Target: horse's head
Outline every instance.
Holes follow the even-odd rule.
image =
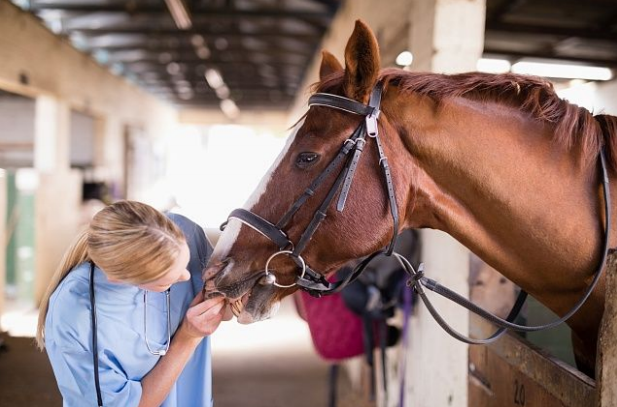
[[[239,322],[248,323],[268,318],[275,312],[281,299],[298,289],[293,283],[302,271],[301,261],[286,254],[272,255],[284,249],[290,250],[303,246],[300,256],[309,267],[323,275],[329,275],[350,260],[367,255],[385,246],[393,236],[393,219],[375,138],[368,136],[342,211],[336,209],[343,186],[338,187],[325,211],[327,215],[315,230],[305,247],[302,237],[341,173],[345,173],[351,161],[347,156],[331,166],[344,144],[354,144],[348,141],[365,122],[366,117],[325,106],[313,105],[288,141],[287,145],[244,207],[244,215],[232,216],[221,236],[208,267],[204,272],[206,291],[218,291],[232,300],[242,299],[242,306],[235,302]],[[345,50],[345,68],[329,53],[323,52],[318,91],[338,95],[366,105],[378,81],[380,63],[377,41],[368,27],[363,22],[358,22]],[[379,130],[384,151],[392,167],[392,178],[398,201],[398,212],[402,212],[409,193],[404,173],[396,164],[396,155],[405,154],[405,148],[386,116],[382,113],[379,119]],[[241,219],[248,213],[277,226],[271,232],[292,244],[276,244],[255,226],[255,219]],[[306,190],[323,173],[323,180],[313,193]],[[307,199],[296,211],[290,214],[290,209],[305,194]],[[277,286],[266,278],[266,264],[270,258],[267,270],[276,278]],[[384,94],[381,107],[388,103],[388,94]],[[276,234],[279,228],[285,235]],[[330,166],[332,171],[323,171]]]

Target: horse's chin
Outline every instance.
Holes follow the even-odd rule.
[[[238,315],[237,319],[238,323],[243,324],[250,324],[261,321],[266,320],[275,316],[278,311],[280,307],[280,301],[276,301],[266,306],[251,308],[247,307]]]
[[[249,324],[271,318],[276,314],[280,306],[280,301],[276,294],[275,286],[271,285],[263,285],[258,282],[250,287],[244,285],[245,289],[241,291],[234,290],[226,293],[224,289],[220,291],[222,295],[226,296],[231,305],[231,310],[237,318],[237,321],[242,324]],[[233,286],[238,288],[238,285]]]

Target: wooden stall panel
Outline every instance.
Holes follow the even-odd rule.
[[[523,339],[512,334],[504,337],[490,346],[470,346],[469,362],[469,407],[588,407],[595,406],[596,394],[595,382],[584,374],[558,360],[552,358]]]
[[[598,407],[610,407],[617,406],[617,295],[617,249],[611,249],[607,263],[608,267],[606,271],[606,299],[605,308],[600,331],[598,361],[596,369],[596,374],[599,379],[598,392]]]

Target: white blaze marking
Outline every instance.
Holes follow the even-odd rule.
[[[304,122],[298,123],[292,134],[289,137],[284,147],[274,162],[261,180],[259,184],[243,206],[244,209],[251,210],[259,201],[261,197],[266,191],[275,170],[279,165],[287,153],[296,136],[298,131]],[[214,258],[223,259],[227,256],[237,239],[242,225],[241,221],[232,218],[221,235],[213,253]]]

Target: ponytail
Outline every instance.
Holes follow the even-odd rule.
[[[58,267],[54,273],[40,304],[36,336],[36,345],[42,351],[45,345],[44,339],[45,337],[45,322],[49,305],[49,301],[51,296],[61,282],[75,266],[89,260],[88,251],[88,231],[84,229],[76,238],[65,253]]]

